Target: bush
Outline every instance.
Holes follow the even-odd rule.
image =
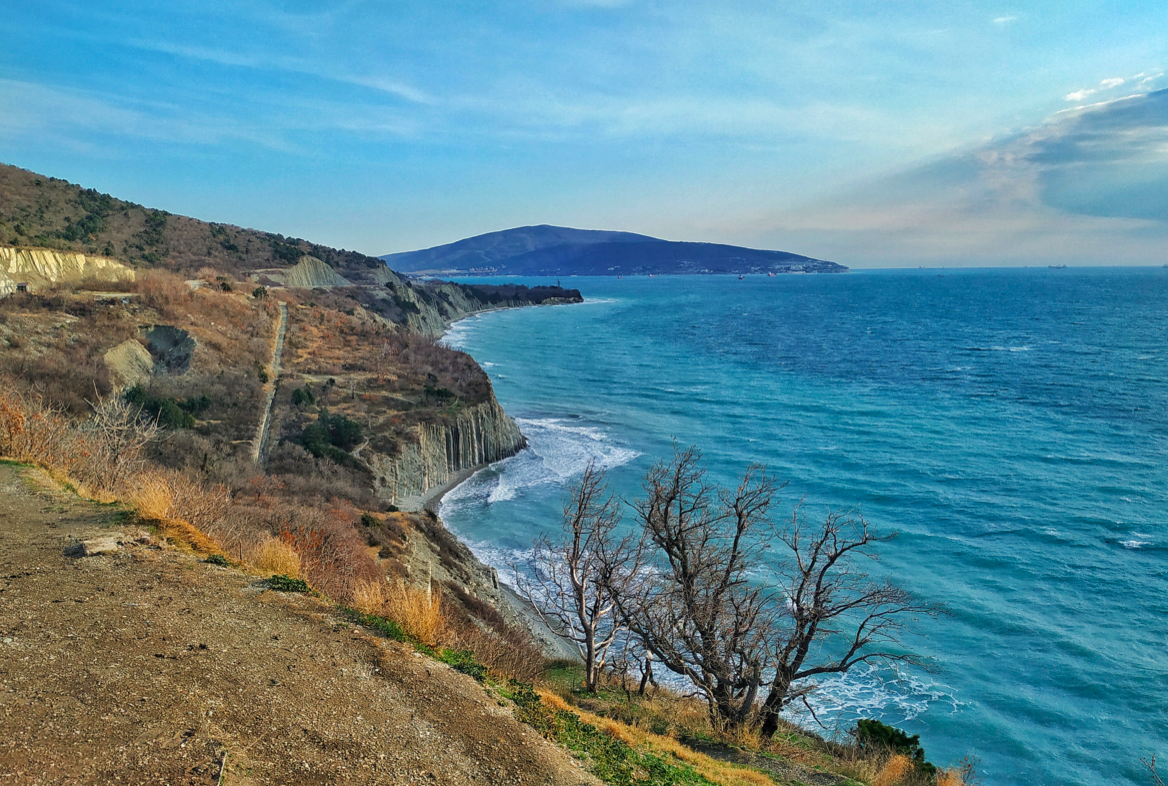
[[[307,583],[300,579],[294,578],[284,575],[273,575],[267,582],[269,587],[273,590],[281,592],[298,593],[308,593],[310,589]]]
[[[342,415],[331,414],[323,408],[316,421],[305,427],[298,442],[316,458],[327,457],[343,464],[353,460],[346,452],[364,441],[363,429],[360,424]]]
[[[935,766],[926,761],[924,751],[920,744],[919,735],[909,735],[902,730],[872,719],[859,719],[854,733],[855,737],[861,749],[869,749],[886,750],[893,753],[911,757],[912,762],[917,769],[927,775],[936,774]]]
[[[161,427],[174,429],[181,428],[193,428],[196,422],[194,416],[185,410],[189,408],[200,411],[210,406],[210,399],[205,396],[194,399],[188,399],[181,405],[176,399],[152,396],[138,384],[124,391],[123,398],[127,403],[140,407],[143,413],[155,420]],[[206,405],[202,403],[206,398]]]
[[[216,553],[209,556],[204,562],[221,567],[229,567],[230,563],[224,555]]]
[[[294,405],[298,406],[315,404],[315,397],[309,386],[305,385],[304,387],[294,389],[292,393],[291,400]]]

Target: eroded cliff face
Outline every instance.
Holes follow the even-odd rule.
[[[536,304],[521,300],[502,299],[494,303],[489,303],[468,296],[462,287],[455,284],[439,282],[418,288],[402,284],[393,286],[390,290],[394,299],[400,303],[410,303],[412,307],[406,306],[405,323],[410,331],[425,335],[441,336],[451,323],[477,313],[516,307],[529,307]],[[538,305],[552,305],[575,302],[567,299],[550,298]]]
[[[416,431],[417,441],[404,447],[399,456],[391,457],[370,452],[362,455],[373,472],[378,492],[384,499],[400,507],[412,508],[421,507],[422,496],[433,490],[445,486],[467,471],[513,455],[526,446],[526,440],[515,423],[493,398],[487,402],[470,407],[445,421],[418,425]]]
[[[0,247],[0,296],[15,291],[16,283],[28,283],[31,290],[36,291],[55,283],[79,282],[86,279],[113,282],[135,280],[135,270],[111,258],[40,248],[24,248]]]

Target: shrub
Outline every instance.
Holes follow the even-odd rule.
[[[310,589],[307,583],[300,579],[291,577],[284,575],[273,575],[267,582],[269,587],[276,591],[294,593],[308,593]]]
[[[173,429],[184,428],[193,428],[196,422],[194,417],[188,409],[200,411],[210,406],[211,400],[205,396],[193,399],[188,399],[181,404],[174,398],[158,397],[150,394],[140,385],[135,385],[124,392],[123,397],[126,402],[141,408],[142,412],[154,419],[160,427]],[[202,405],[205,398],[206,404]]]
[[[352,461],[346,452],[364,441],[363,429],[360,424],[342,415],[331,414],[323,408],[316,421],[305,427],[298,441],[306,449],[317,458],[326,457],[342,464]]]
[[[936,773],[936,767],[925,760],[925,753],[920,744],[919,735],[909,735],[902,730],[872,719],[859,719],[854,734],[861,749],[886,750],[894,754],[888,766],[899,756],[907,760],[911,759],[911,764],[928,776]],[[896,782],[892,780],[887,783]]]
[[[211,555],[204,561],[209,564],[215,565],[221,567],[229,567],[230,563],[224,555],[216,553]]]

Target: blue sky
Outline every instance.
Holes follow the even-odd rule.
[[[661,2],[593,0],[456,4],[440,2],[63,2],[2,0],[5,37],[0,52],[0,160],[171,211],[280,232],[375,254],[425,247],[504,227],[538,223],[629,230],[670,238],[781,248],[854,265],[1089,263],[1164,264],[1168,227],[1168,98],[1154,91],[1168,87],[1168,7],[1162,2]]]

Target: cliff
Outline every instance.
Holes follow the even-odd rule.
[[[552,305],[584,302],[580,292],[556,287],[529,288],[513,286],[508,287],[478,286],[441,281],[396,283],[391,281],[385,284],[384,291],[389,301],[395,305],[400,313],[391,315],[393,321],[406,325],[410,331],[425,335],[439,336],[455,321],[477,313],[508,308],[536,305]]]
[[[492,396],[489,401],[469,407],[444,421],[420,424],[415,427],[416,442],[403,446],[399,456],[391,457],[372,452],[362,455],[374,475],[376,488],[380,497],[399,507],[420,508],[422,499],[427,492],[447,485],[469,470],[512,456],[526,446],[526,440],[515,423]]]
[[[36,291],[55,283],[77,283],[85,280],[111,282],[132,281],[136,278],[134,270],[110,258],[41,248],[22,248],[0,247],[0,296],[13,292],[17,283],[28,283],[31,290]]]

